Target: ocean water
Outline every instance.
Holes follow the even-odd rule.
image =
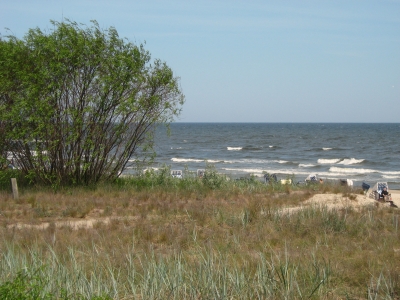
[[[171,133],[169,137],[164,129],[159,129],[156,135],[155,148],[157,155],[153,167],[159,167],[165,164],[171,166],[171,169],[182,169],[186,167],[190,170],[204,169],[207,163],[213,164],[219,172],[227,174],[233,178],[254,175],[262,179],[265,172],[277,174],[278,179],[283,179],[293,175],[296,181],[304,181],[309,174],[315,174],[320,178],[329,180],[348,179],[353,180],[355,186],[361,186],[362,182],[372,185],[379,181],[388,182],[389,188],[400,189],[400,124],[379,124],[299,123],[173,123],[171,127]]]

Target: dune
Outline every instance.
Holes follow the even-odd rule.
[[[302,203],[302,205],[294,207],[290,207],[283,209],[284,212],[291,213],[297,212],[299,210],[310,207],[325,207],[329,209],[337,209],[349,208],[358,209],[369,206],[388,207],[392,205],[388,202],[383,203],[375,200],[371,198],[367,195],[345,194],[315,194],[314,196],[307,200]],[[390,190],[389,193],[391,193],[392,197],[393,204],[400,208],[400,190]]]

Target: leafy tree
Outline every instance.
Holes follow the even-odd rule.
[[[153,154],[152,145],[154,130],[160,124],[168,124],[180,113],[184,100],[179,84],[179,80],[165,63],[159,60],[152,61],[149,52],[144,49],[143,45],[135,45],[119,37],[117,31],[112,27],[107,30],[100,29],[98,23],[93,20],[90,27],[67,20],[63,22],[51,21],[54,29],[44,32],[38,28],[29,30],[22,40],[10,35],[0,39],[0,133],[2,137],[0,144],[3,160],[7,151],[12,153],[23,173],[38,182],[49,184],[90,184],[105,180],[116,178],[130,163],[148,158]]]

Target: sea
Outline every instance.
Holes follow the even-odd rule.
[[[274,174],[280,179],[292,178],[296,182],[304,182],[309,175],[313,175],[324,180],[332,181],[348,179],[352,180],[354,187],[361,186],[363,181],[372,187],[377,182],[387,182],[390,189],[400,189],[400,123],[386,123],[382,124],[372,123],[172,123],[170,127],[170,134],[162,127],[158,128],[155,138],[155,150],[157,155],[151,167],[158,168],[167,165],[173,170],[187,170],[195,172],[199,169],[205,169],[209,163],[219,172],[233,178],[244,178],[254,176],[262,181],[265,173]]]

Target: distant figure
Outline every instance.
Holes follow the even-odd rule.
[[[385,186],[380,195],[380,198],[386,201],[390,201],[391,199],[391,194],[389,194],[386,187]]]
[[[391,198],[391,194],[389,194],[386,187],[385,186],[380,195],[379,201],[380,199],[381,201],[381,199],[386,202],[389,202],[391,207],[393,207],[397,208],[398,206],[394,204]]]
[[[199,178],[203,178],[204,176],[205,170],[203,169],[198,169],[197,171],[197,175]]]
[[[277,178],[276,174],[270,174],[266,173],[268,174],[264,174],[264,183],[268,184],[269,183],[276,183],[278,181]]]
[[[362,184],[362,188],[365,194],[366,192],[367,194],[368,189],[369,190],[370,187],[371,186],[366,183],[364,181]]]
[[[324,182],[322,178],[320,178],[319,181],[320,184],[323,184]]]

